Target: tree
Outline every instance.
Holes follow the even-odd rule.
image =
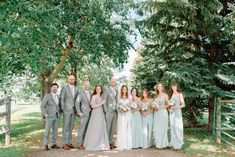
[[[204,112],[206,108],[209,110],[208,125],[210,129],[212,125],[213,109],[212,99],[216,95],[231,95],[232,89],[228,88],[224,89],[219,86],[216,80],[221,80],[225,86],[229,83],[234,85],[234,82],[222,81],[219,75],[223,73],[226,78],[234,79],[234,65],[227,66],[229,62],[235,61],[234,53],[230,51],[233,44],[235,26],[234,19],[234,3],[231,1],[223,1],[215,0],[211,1],[197,0],[190,0],[186,1],[180,0],[167,0],[165,1],[150,1],[141,3],[145,11],[138,11],[141,13],[147,12],[146,16],[148,16],[145,21],[140,22],[139,29],[144,37],[144,48],[136,62],[133,72],[134,84],[140,87],[150,87],[152,90],[157,81],[165,82],[167,88],[171,82],[178,82],[183,89],[187,102],[187,112],[191,121],[192,125],[197,125],[197,121],[195,115],[199,115]],[[228,72],[223,71],[224,67]]]
[[[0,51],[4,57],[0,60],[2,65],[0,71],[2,76],[10,75],[13,73],[24,73],[25,70],[28,70],[41,81],[41,97],[49,90],[49,86],[62,70],[68,73],[83,65],[85,59],[87,63],[100,64],[101,59],[105,57],[112,61],[117,66],[122,65],[126,60],[128,55],[127,52],[131,45],[127,38],[127,34],[132,32],[126,22],[121,20],[126,18],[127,8],[122,7],[121,0],[116,1],[112,0],[105,1],[91,0],[43,0],[39,1],[21,0],[16,1],[11,0],[4,2],[0,2],[0,30],[1,34]],[[64,67],[65,63],[69,58],[72,65]],[[119,18],[113,19],[114,14]],[[126,1],[127,6],[131,2]],[[9,68],[6,71],[5,67]],[[1,82],[5,81],[2,78]]]

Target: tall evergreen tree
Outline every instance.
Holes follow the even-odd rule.
[[[168,88],[171,82],[178,82],[183,89],[187,102],[187,112],[193,126],[197,124],[196,115],[200,115],[201,111],[209,110],[208,125],[211,130],[212,125],[213,111],[213,98],[217,95],[223,96],[227,95],[231,95],[231,90],[234,89],[235,69],[234,64],[228,63],[235,61],[234,52],[232,48],[234,39],[235,23],[234,19],[235,15],[234,9],[235,5],[233,1],[212,0],[208,1],[202,0],[168,0],[164,1],[149,1],[141,3],[143,10],[138,13],[146,13],[146,20],[139,22],[139,29],[144,37],[144,48],[140,53],[133,70],[134,84],[140,87],[148,87],[153,89],[154,85],[159,81],[164,82]],[[219,86],[218,82],[222,83],[226,88]],[[228,84],[232,85],[228,88]]]

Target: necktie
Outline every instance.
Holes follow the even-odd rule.
[[[56,94],[53,94],[53,97],[56,104],[58,104],[58,99]]]
[[[90,93],[88,92],[86,92],[89,102],[90,100]]]
[[[112,88],[112,91],[115,98],[116,96],[116,92],[114,88]]]
[[[74,96],[74,86],[70,86],[70,88],[73,98]]]

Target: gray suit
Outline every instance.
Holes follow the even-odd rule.
[[[56,95],[58,102],[55,102],[54,98],[53,97],[52,93],[49,93],[45,95],[41,104],[41,110],[42,114],[46,119],[45,126],[44,141],[44,145],[48,145],[49,138],[49,134],[52,127],[52,144],[57,144],[57,137],[59,122],[59,99],[58,95]]]
[[[65,85],[61,90],[61,95],[60,93],[61,101],[61,108],[63,111],[64,115],[63,132],[63,144],[71,144],[72,137],[72,133],[74,122],[74,110],[75,102],[78,92],[76,88],[74,90],[74,96],[73,96],[69,85]]]
[[[90,117],[90,113],[91,109],[90,104],[91,94],[89,91],[90,98],[85,91],[84,89],[83,91],[81,91],[77,97],[75,105],[78,116],[79,115],[83,114],[80,118],[80,125],[78,131],[78,141],[77,141],[79,145],[82,145],[84,141],[85,136],[88,124]]]
[[[117,114],[116,107],[118,96],[118,92],[116,88],[114,93],[111,88],[111,87],[107,88],[106,87],[104,94],[104,99],[106,104],[104,106],[104,111],[106,115],[106,123],[108,135],[109,140],[109,144],[112,144],[113,135],[117,120]]]

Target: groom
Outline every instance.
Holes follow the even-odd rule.
[[[75,105],[78,117],[79,115],[80,117],[80,125],[78,131],[78,149],[84,150],[83,144],[87,128],[90,117],[90,113],[91,109],[90,104],[91,96],[90,87],[90,83],[88,80],[84,82],[84,90],[80,92],[78,96],[77,97]]]
[[[104,111],[106,115],[106,124],[108,135],[110,147],[112,149],[117,147],[112,143],[113,135],[115,128],[117,120],[117,112],[115,108],[116,108],[117,101],[118,97],[118,92],[116,88],[116,81],[113,77],[111,80],[110,87],[106,88],[104,94],[104,99],[106,103],[104,106]]]

